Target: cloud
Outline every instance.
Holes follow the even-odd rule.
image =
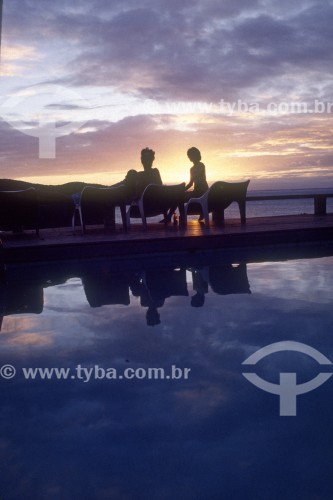
[[[19,37],[33,40],[41,51],[40,36],[44,34],[57,41],[58,47],[66,43],[73,58],[68,53],[64,61],[68,65],[62,80],[73,85],[112,86],[116,89],[148,98],[169,99],[193,99],[216,100],[237,95],[276,76],[287,78],[296,74],[299,80],[304,76],[302,72],[305,68],[313,72],[328,71],[331,60],[328,40],[332,38],[329,21],[332,16],[333,5],[308,2],[304,3],[301,9],[285,11],[274,9],[272,3],[242,0],[222,3],[213,0],[203,4],[190,2],[180,4],[162,1],[158,3],[147,0],[138,8],[134,2],[128,1],[122,4],[116,1],[107,5],[103,1],[75,3],[69,7],[65,2],[54,3],[47,11],[41,2],[36,2],[32,5],[23,2],[18,18],[11,17],[15,7],[15,0],[8,15],[11,37]]]
[[[125,172],[143,143],[155,144],[155,149],[168,156],[164,164],[174,165],[176,153],[181,159],[183,150],[194,143],[206,150],[213,169],[226,152],[245,156],[232,166],[241,177],[245,161],[250,170],[263,167],[264,160],[252,161],[253,154],[280,155],[274,164],[281,163],[281,173],[303,156],[304,165],[321,161],[329,167],[330,157],[326,140],[319,141],[319,130],[329,130],[329,114],[314,126],[312,117],[303,115],[302,131],[293,115],[262,117],[221,116],[206,109],[211,105],[218,106],[221,99],[233,105],[238,99],[263,105],[293,102],[333,101],[331,78],[331,54],[329,42],[332,38],[330,23],[333,7],[331,3],[308,0],[297,5],[267,0],[248,0],[193,2],[160,1],[145,0],[139,5],[132,0],[107,2],[103,0],[66,2],[52,2],[46,9],[43,1],[14,0],[5,4],[4,17],[4,46],[29,47],[32,52],[15,62],[15,77],[5,77],[2,82],[6,96],[18,89],[46,82],[72,88],[92,103],[82,133],[58,139],[57,160],[51,169],[58,174],[94,168],[103,171]],[[7,130],[1,140],[7,164],[13,164],[13,172],[25,172],[31,164],[35,172],[50,171],[43,161],[36,162],[36,139],[19,137],[15,130],[9,138]],[[206,108],[193,113],[174,111],[180,103],[205,103]],[[310,146],[300,147],[301,136],[315,135]],[[162,112],[146,110],[145,103],[156,103]],[[14,149],[13,157],[7,156]]]
[[[299,72],[311,63],[311,70],[327,70],[330,58],[326,37],[331,37],[327,21],[331,16],[331,5],[313,7],[287,19],[275,18],[259,10],[252,10],[258,4],[253,2],[251,15],[238,17],[243,4],[233,3],[235,17],[226,24],[223,9],[211,1],[207,8],[187,10],[178,8],[159,10],[150,3],[140,8],[128,8],[107,19],[95,18],[88,27],[85,36],[81,37],[82,53],[76,60],[76,68],[69,81],[77,85],[111,85],[123,91],[132,92],[151,98],[193,98],[209,100],[236,95],[275,76],[284,77],[297,74],[300,80],[304,75]],[[82,34],[82,28],[87,26],[78,20],[67,20],[72,26],[71,35]],[[66,26],[66,18],[59,26]],[[213,18],[213,13],[219,17]]]

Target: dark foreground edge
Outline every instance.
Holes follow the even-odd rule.
[[[144,231],[140,225],[133,227],[128,233],[124,233],[119,229],[114,233],[107,233],[100,229],[92,228],[88,234],[83,236],[78,233],[73,236],[68,228],[49,231],[42,231],[39,239],[34,234],[14,235],[2,235],[1,262],[5,264],[10,263],[22,263],[63,260],[77,260],[95,258],[107,258],[131,257],[136,258],[144,256],[162,255],[166,256],[175,253],[191,254],[217,250],[226,250],[230,251],[245,248],[258,248],[274,246],[296,245],[325,242],[333,242],[333,213],[324,216],[304,215],[276,217],[268,217],[249,219],[246,226],[241,226],[238,220],[229,220],[224,227],[214,227],[206,228],[195,221],[189,223],[186,230],[176,227],[165,228],[158,224],[151,224],[148,231]]]

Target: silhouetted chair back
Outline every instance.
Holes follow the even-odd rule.
[[[123,225],[126,230],[126,190],[124,186],[102,188],[87,186],[82,190],[81,195],[75,206],[72,222],[73,230],[74,232],[76,214],[78,211],[82,232],[85,233],[86,225],[93,224],[104,224],[105,228],[115,229],[115,207],[119,205],[121,213]]]
[[[0,286],[0,305],[1,315],[5,316],[6,315],[21,314],[32,313],[39,314],[43,311],[44,295],[42,285],[10,284],[9,285],[1,283]]]
[[[103,306],[104,305],[114,305],[119,304],[126,305],[130,305],[129,288],[129,284],[126,275],[112,275],[108,276],[85,277],[82,280],[87,300],[90,306],[94,308]]]
[[[159,269],[146,271],[146,285],[150,293],[151,299],[158,300],[165,299],[172,296],[188,296],[188,291],[186,277],[186,268],[182,268],[180,269]]]
[[[237,265],[228,264],[211,266],[209,270],[209,280],[211,288],[215,293],[220,295],[237,294],[242,294],[251,293],[247,273],[247,263],[241,263]]]
[[[22,231],[24,229],[35,229],[38,236],[39,234],[38,211],[38,202],[36,188],[28,188],[28,189],[16,191],[0,191],[0,230]]]
[[[167,213],[172,208],[178,208],[180,215],[180,222],[185,225],[186,223],[184,208],[184,202],[185,182],[178,185],[163,185],[151,184],[146,187],[139,200],[132,202],[132,203],[127,212],[127,223],[129,226],[130,218],[141,218],[145,229],[147,226],[146,218],[157,216],[162,214],[167,221]]]
[[[197,213],[203,213],[206,225],[209,226],[209,213],[213,212],[213,220],[218,223],[224,223],[224,210],[229,207],[235,201],[239,206],[241,222],[244,224],[246,221],[246,196],[248,187],[250,180],[234,183],[219,181],[215,182],[206,192],[204,195],[198,198],[191,198],[185,207],[186,214]]]

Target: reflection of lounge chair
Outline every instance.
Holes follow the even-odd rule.
[[[124,186],[104,188],[92,187],[88,186],[83,189],[75,204],[75,207],[72,222],[73,232],[75,228],[76,213],[78,212],[82,233],[85,233],[86,225],[91,224],[95,224],[99,221],[104,224],[105,228],[115,229],[115,207],[119,205],[121,213],[124,229],[126,229],[126,194]]]
[[[212,266],[209,269],[209,282],[212,290],[217,294],[221,295],[236,294],[251,293],[247,273],[247,267],[246,263],[242,263],[238,265],[227,264]]]
[[[167,214],[170,208],[174,207],[178,208],[180,216],[180,223],[186,225],[186,220],[184,210],[184,193],[185,183],[169,186],[163,185],[151,184],[147,186],[139,199],[131,204],[127,212],[127,224],[129,225],[131,216],[133,218],[141,218],[144,228],[147,228],[146,218],[162,215],[167,222]]]
[[[140,277],[137,275],[133,276],[130,284],[131,290],[133,295],[141,298],[141,306],[146,307],[152,302],[156,303],[157,307],[162,307],[165,299],[174,296],[188,296],[188,293],[185,268],[177,269],[149,269],[142,273]]]
[[[35,229],[37,236],[39,235],[38,212],[38,206],[37,193],[34,188],[28,188],[28,189],[16,191],[0,191],[0,230],[21,231],[24,229]]]
[[[130,286],[133,295],[140,298],[140,305],[148,308],[146,317],[147,325],[152,326],[156,325],[160,323],[160,317],[158,309],[162,307],[166,298],[173,296],[188,296],[186,276],[186,269],[149,269],[142,273],[141,276],[133,275]]]
[[[203,213],[206,226],[209,226],[209,213],[213,211],[213,220],[220,223],[224,223],[224,211],[232,202],[236,202],[239,206],[241,221],[243,225],[246,221],[246,196],[247,190],[250,180],[244,181],[246,182],[231,183],[220,181],[216,182],[207,190],[205,194],[198,198],[191,198],[185,206],[185,210],[186,214],[199,214]]]
[[[150,296],[153,300],[161,300],[173,296],[188,296],[186,276],[186,271],[185,267],[180,269],[167,269],[147,270],[145,273],[145,283],[148,290],[149,290]]]
[[[31,285],[7,284],[1,283],[0,288],[0,308],[2,316],[16,314],[32,313],[39,314],[43,311],[43,287],[40,285]]]
[[[94,308],[103,306],[104,305],[114,305],[118,304],[125,305],[130,305],[129,288],[129,283],[126,275],[111,275],[103,276],[103,275],[87,277],[82,278],[83,285],[87,300],[90,306]]]

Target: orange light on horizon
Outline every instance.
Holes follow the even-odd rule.
[[[32,183],[52,185],[59,185],[71,182],[82,182],[94,184],[112,185],[123,180],[126,174],[126,170],[122,171],[121,170],[113,171],[100,170],[96,165],[94,172],[82,172],[81,169],[76,174],[73,169],[72,173],[61,173],[45,175],[20,176],[19,180]],[[203,161],[206,167],[206,174],[208,185],[218,180],[232,181],[241,180],[249,175],[249,171],[253,175],[255,168],[252,168],[251,161],[243,165],[239,162],[239,158],[235,155],[235,157],[222,156],[217,158],[207,154]],[[164,184],[177,184],[183,182],[188,183],[190,179],[190,169],[192,165],[190,161],[186,158],[182,161],[174,155],[156,162],[156,168],[159,169]],[[140,172],[140,164],[136,164],[134,168]]]

